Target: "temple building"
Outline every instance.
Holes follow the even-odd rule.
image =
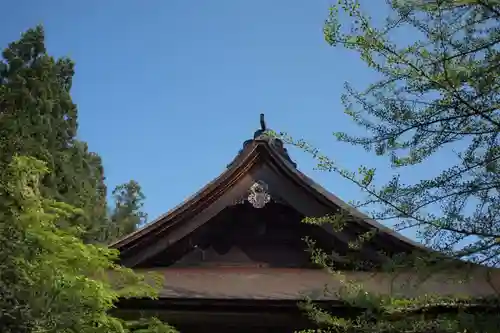
[[[425,294],[487,296],[500,289],[500,281],[497,275],[492,276],[487,269],[479,267],[471,273],[473,277],[465,282],[454,279],[455,272],[440,274],[414,285],[402,281],[411,281],[413,277],[403,274],[396,277],[380,271],[380,266],[393,255],[418,251],[430,251],[375,221],[353,208],[300,172],[281,141],[267,134],[265,124],[261,114],[261,129],[255,132],[253,139],[245,141],[241,150],[220,176],[215,179],[187,200],[143,228],[111,245],[120,251],[122,264],[138,271],[154,271],[164,276],[165,284],[157,300],[142,299],[122,300],[117,307],[123,317],[139,313],[155,315],[184,332],[292,332],[299,329],[311,328],[315,325],[297,305],[306,296],[339,314],[348,310],[342,301],[324,292],[326,286],[338,289],[338,282],[328,273],[312,264],[304,238],[310,238],[326,253],[330,254],[337,269],[343,270],[348,278],[363,282],[366,289],[380,293],[398,292],[409,297]],[[328,225],[314,225],[301,222],[306,217],[318,217],[344,213],[348,220],[343,230],[337,231]],[[361,234],[371,230],[376,231],[375,236],[355,250],[348,245]]]

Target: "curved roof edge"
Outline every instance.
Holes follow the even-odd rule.
[[[295,167],[295,163],[291,164],[287,158],[283,158],[281,153],[275,151],[272,146],[267,145],[269,152],[274,159],[282,164],[283,170],[291,174],[296,181],[303,186],[304,189],[309,190],[317,197],[322,199],[332,206],[332,209],[339,208],[355,218],[357,223],[365,223],[368,227],[376,229],[381,233],[393,238],[415,249],[425,253],[436,255],[439,261],[445,260],[451,264],[451,266],[458,265],[462,268],[464,265],[478,269],[484,269],[488,271],[492,270],[500,270],[496,268],[491,268],[484,265],[455,258],[446,256],[446,255],[428,247],[423,244],[413,240],[382,224],[354,207],[350,205],[303,173]]]
[[[139,238],[163,226],[176,217],[184,213],[191,208],[195,208],[206,196],[212,194],[218,187],[223,187],[224,183],[231,183],[233,179],[244,172],[252,166],[256,161],[257,156],[256,145],[249,145],[240,152],[236,158],[243,157],[242,159],[239,159],[238,163],[234,163],[218,176],[198,191],[179,204],[143,227],[133,232],[110,244],[110,247],[118,249]]]
[[[379,223],[345,202],[299,171],[296,166],[279,144],[274,144],[268,139],[260,136],[252,140],[248,140],[242,149],[225,171],[193,195],[188,198],[183,202],[140,229],[114,242],[110,246],[117,249],[126,248],[128,244],[151,233],[155,233],[163,227],[167,227],[183,217],[181,215],[192,215],[204,208],[203,202],[207,196],[221,195],[220,189],[226,188],[237,180],[258,161],[269,157],[295,182],[325,204],[331,206],[333,211],[340,208],[355,218],[357,223],[364,223],[368,226],[375,229],[415,248],[428,251],[432,250],[417,242],[410,239]],[[267,152],[266,156],[260,152],[262,148]]]
[[[337,196],[326,189],[309,177],[296,168],[292,167],[293,166],[270,148],[271,155],[272,153],[273,157],[281,162],[286,170],[296,177],[296,181],[304,187],[312,189],[314,194],[319,196],[328,203],[333,204],[333,208],[339,208],[343,210],[360,221],[365,222],[367,225],[393,237],[414,247],[424,249],[427,251],[432,251],[422,244],[408,238],[390,228],[371,218],[367,215],[341,199]]]

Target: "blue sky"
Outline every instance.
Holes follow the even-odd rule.
[[[150,0],[146,1],[112,0],[62,1],[19,0],[2,4],[4,15],[0,32],[0,47],[19,38],[21,32],[41,22],[45,27],[49,52],[56,56],[70,56],[76,63],[73,97],[79,108],[79,137],[89,143],[90,149],[99,153],[103,159],[109,189],[130,179],[139,181],[147,197],[145,208],[151,219],[173,207],[222,172],[241,147],[259,126],[259,113],[264,112],[269,127],[309,141],[342,165],[355,168],[361,164],[376,166],[383,179],[393,174],[386,161],[363,151],[334,141],[331,132],[341,130],[360,132],[343,113],[340,97],[346,80],[361,88],[372,80],[373,76],[354,54],[328,46],[323,39],[322,26],[328,12],[329,0],[258,0],[250,1],[224,0]],[[292,149],[291,153],[300,169],[345,200],[361,199],[358,189],[334,175],[313,171],[314,161],[305,154]],[[419,178],[419,173],[413,173],[413,179]]]

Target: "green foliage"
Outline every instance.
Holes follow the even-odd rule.
[[[348,84],[342,98],[346,114],[367,133],[361,136],[343,132],[334,133],[337,140],[361,147],[380,156],[387,156],[391,167],[397,174],[384,186],[376,186],[376,170],[362,165],[357,173],[344,169],[304,141],[296,141],[282,133],[285,140],[299,146],[317,159],[319,169],[337,174],[358,186],[368,195],[367,201],[356,204],[360,207],[377,207],[371,214],[374,219],[398,221],[395,229],[416,228],[425,244],[451,258],[457,258],[493,266],[500,265],[500,204],[499,147],[500,117],[498,95],[500,84],[498,69],[500,62],[500,2],[491,0],[387,1],[386,6],[370,16],[358,0],[340,0],[332,7],[324,28],[325,39],[331,46],[344,48],[358,55],[368,68],[377,74],[377,80],[360,92]],[[497,316],[488,313],[488,309],[498,312],[498,298],[483,305],[484,300],[429,298],[407,300],[396,297],[381,297],[364,292],[362,287],[346,283],[343,294],[339,296],[355,307],[360,306],[364,310],[353,318],[339,318],[310,306],[309,311],[317,320],[325,323],[331,332],[497,332],[500,324]],[[444,166],[435,165],[428,178],[414,183],[405,183],[399,171],[430,161],[439,151],[452,154]],[[435,259],[418,268],[414,260],[400,261],[397,266],[430,274],[436,269],[449,266],[454,260],[444,260],[442,265],[435,265]],[[325,256],[316,253],[315,257],[341,281]],[[430,313],[421,309],[437,309],[445,304],[448,310]],[[484,307],[477,311],[478,304]]]
[[[39,187],[47,170],[45,163],[30,157],[13,157],[8,167],[2,170],[0,188],[0,301],[0,331],[5,333],[38,332],[122,332],[130,332],[125,322],[108,314],[119,297],[154,297],[161,281],[157,279],[148,279],[114,263],[117,258],[117,252],[101,246],[84,244],[78,235],[82,228],[76,227],[71,229],[58,227],[60,223],[84,212],[69,205],[42,197]],[[171,328],[155,321],[147,332],[171,332]]]
[[[115,201],[115,206],[112,212],[111,217],[112,228],[109,228],[112,233],[109,238],[111,239],[118,238],[133,232],[139,227],[145,224],[147,219],[147,214],[142,211],[144,203],[145,197],[139,184],[136,181],[132,180],[127,183],[117,186],[113,192],[113,196]]]
[[[374,171],[342,175],[358,184],[377,202],[382,203],[385,209],[376,217],[383,219],[399,218],[398,229],[418,227],[423,238],[436,249],[450,255],[493,265],[498,264],[500,245],[500,224],[498,218],[500,208],[498,159],[500,155],[498,132],[500,128],[497,92],[500,86],[498,75],[500,32],[500,5],[498,1],[483,0],[469,1],[455,1],[447,0],[418,2],[390,1],[390,14],[384,25],[377,27],[363,11],[358,2],[348,0],[333,8],[324,29],[326,39],[332,46],[343,46],[358,53],[365,64],[379,74],[380,79],[360,92],[348,85],[343,99],[347,114],[367,132],[367,136],[354,136],[343,132],[335,133],[338,140],[360,146],[379,155],[387,155],[396,170],[422,163],[438,152],[453,151],[455,157],[447,161],[451,163],[436,176],[413,184],[405,184],[398,174],[385,186],[378,189],[371,185],[375,175]],[[349,29],[343,29],[341,18],[345,14],[350,15],[352,24]],[[415,36],[404,44],[396,35]]]
[[[500,301],[499,297],[482,298],[433,296],[428,294],[413,298],[408,298],[395,294],[379,294],[366,291],[362,283],[348,278],[342,271],[336,270],[330,256],[311,245],[312,253],[312,259],[318,265],[327,269],[340,287],[334,289],[326,287],[325,294],[336,299],[342,300],[351,311],[348,315],[340,316],[334,315],[315,304],[309,298],[300,305],[308,314],[311,319],[319,325],[321,329],[307,332],[331,332],[348,333],[372,332],[393,333],[405,332],[420,333],[492,332],[497,332],[500,325],[500,319],[497,314],[500,310]],[[429,266],[424,266],[424,270],[429,271]],[[404,265],[403,268],[408,269],[408,265]]]
[[[118,299],[132,297],[155,297],[162,280],[155,276],[144,276],[115,264],[119,253],[104,247],[87,243],[105,243],[114,236],[113,221],[126,226],[144,218],[140,210],[144,198],[137,183],[133,182],[122,188],[131,191],[117,197],[120,202],[112,219],[107,215],[106,191],[102,162],[97,154],[90,152],[86,143],[77,139],[77,108],[72,101],[70,92],[75,65],[67,58],[53,59],[45,49],[43,28],[39,26],[24,33],[20,40],[12,43],[3,51],[0,63],[0,331],[5,333],[40,332],[173,332],[172,328],[154,319],[142,320],[139,325],[135,322],[126,322],[108,314]]]
[[[77,131],[77,109],[70,96],[74,66],[73,62],[68,58],[55,59],[47,53],[44,42],[45,36],[42,26],[26,31],[19,41],[11,43],[2,53],[3,59],[0,64],[0,168],[5,168],[16,154],[32,156],[45,162],[53,172],[44,176],[42,190],[44,194],[82,209],[83,212],[76,221],[66,221],[72,225],[78,225],[86,231],[82,236],[89,240],[96,236],[106,221],[106,189],[101,158],[96,154],[88,151],[87,144],[76,139]]]
[[[176,330],[169,326],[164,324],[159,320],[155,318],[148,318],[135,321],[130,321],[126,323],[127,329],[134,333],[175,333]]]
[[[45,162],[52,172],[46,175],[42,182],[42,190],[43,194],[82,209],[82,214],[72,220],[65,221],[68,227],[77,226],[83,229],[81,237],[87,242],[105,243],[135,229],[135,223],[145,223],[145,216],[140,210],[144,198],[139,185],[132,181],[115,189],[116,208],[111,217],[107,215],[106,188],[102,162],[99,155],[90,151],[86,142],[77,140],[77,107],[72,101],[70,93],[74,71],[74,63],[68,58],[55,59],[47,53],[44,42],[45,36],[42,26],[26,31],[19,41],[11,43],[3,52],[3,61],[0,61],[0,168],[5,168],[16,154],[32,156]]]

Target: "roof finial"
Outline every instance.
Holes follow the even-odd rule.
[[[261,129],[264,133],[267,129],[265,121],[264,114],[264,113],[261,113],[260,116],[260,121]]]
[[[279,138],[274,135],[272,131],[267,132],[268,130],[267,126],[266,126],[264,113],[260,113],[260,128],[254,132],[253,139],[248,140],[244,141],[243,146],[243,150],[240,151],[240,153],[249,145],[254,144],[258,144],[267,143],[270,148],[280,155],[287,161],[293,165],[293,167],[296,167],[296,163],[292,161],[283,143]],[[234,161],[228,166],[228,167],[232,165]]]
[[[260,116],[260,124],[261,128],[256,131],[255,131],[254,135],[254,139],[258,138],[259,137],[264,134],[267,130],[267,127],[265,122],[264,113],[261,113]]]

